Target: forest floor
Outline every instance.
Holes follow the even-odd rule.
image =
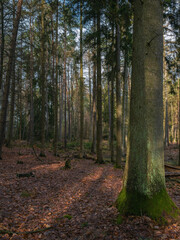
[[[66,152],[62,150],[59,157],[54,157],[51,151],[46,151],[46,158],[42,158],[42,162],[38,161],[31,148],[14,146],[13,149],[3,148],[3,159],[0,164],[0,239],[5,239],[18,240],[27,239],[34,240],[38,239],[47,240],[61,239],[70,240],[136,240],[151,240],[168,239],[166,240],[180,239],[180,224],[177,222],[171,222],[166,226],[160,226],[148,217],[127,217],[122,224],[118,225],[116,221],[118,212],[114,205],[114,203],[122,187],[123,170],[115,169],[112,164],[108,163],[101,165],[95,164],[93,160],[74,158],[75,154],[75,150],[71,149]],[[180,207],[180,177],[174,177],[172,178],[167,178],[167,189],[169,194],[177,205]],[[178,159],[178,149],[172,145],[165,150],[165,160],[170,164]],[[71,169],[64,170],[65,161],[71,157]],[[28,178],[19,174],[31,173]],[[169,168],[168,171],[176,171]],[[37,153],[40,151],[36,148]]]

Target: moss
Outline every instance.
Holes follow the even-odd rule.
[[[31,193],[30,193],[27,191],[22,191],[21,193],[21,197],[27,198],[25,197],[31,197]]]
[[[68,215],[64,215],[63,217],[68,219],[71,220],[72,218],[72,216],[67,214]]]
[[[125,188],[120,192],[120,193],[118,198],[116,202],[116,205],[120,213],[120,217],[119,218],[122,222],[122,216],[126,216],[131,215],[140,216],[145,215],[162,224],[167,223],[166,219],[170,217],[174,219],[177,218],[180,213],[179,209],[176,206],[168,195],[165,189],[164,189],[150,197],[136,192],[127,192]]]

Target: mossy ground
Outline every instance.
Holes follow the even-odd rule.
[[[120,193],[118,198],[116,202],[116,205],[120,213],[118,222],[120,223],[122,220],[122,216],[134,215],[135,216],[142,216],[144,215],[149,217],[154,220],[155,220],[159,223],[164,224],[166,223],[168,218],[176,219],[179,215],[180,211],[171,199],[167,193],[165,189],[164,189],[150,197],[141,194],[136,192],[127,192],[125,188],[120,192]]]

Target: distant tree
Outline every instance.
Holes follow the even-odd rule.
[[[18,30],[18,28],[21,16],[21,12],[23,1],[24,0],[18,0],[17,7],[16,20],[15,18],[13,29],[10,47],[10,50],[8,63],[6,76],[6,80],[4,88],[4,92],[2,105],[0,123],[1,121],[0,128],[0,159],[2,159],[2,148],[5,135],[6,124],[6,120],[8,103],[8,99],[10,87],[10,83],[12,72],[12,68],[15,52],[16,45],[16,41]]]

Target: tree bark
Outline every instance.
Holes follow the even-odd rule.
[[[97,15],[97,163],[104,163],[103,159],[102,150],[102,93],[101,76],[101,25],[100,27],[101,17],[100,6],[98,6]]]
[[[45,6],[45,0],[41,0],[41,95],[42,99],[41,104],[41,149],[40,156],[45,157],[45,150],[44,152],[45,144],[45,101],[46,97],[45,84],[45,64],[45,34],[44,17],[44,13],[45,9],[44,4]]]
[[[1,3],[1,55],[0,70],[0,91],[2,87],[3,76],[3,72],[4,56],[4,0],[2,0]]]
[[[13,132],[14,113],[15,97],[15,83],[16,79],[14,78],[16,78],[15,71],[15,55],[14,53],[14,58],[12,68],[13,68],[12,71],[12,78],[11,93],[11,97],[10,112],[10,116],[8,132],[7,142],[6,146],[9,147],[11,147],[11,144]],[[13,0],[13,24],[15,24],[15,1]]]
[[[122,154],[125,155],[126,155],[126,143],[127,129],[127,125],[128,109],[128,65],[127,58],[128,58],[127,54],[127,50],[125,50],[124,68],[124,72],[123,81],[124,79],[123,88],[123,102],[122,119]]]
[[[10,82],[12,73],[12,68],[15,52],[17,35],[18,31],[19,21],[20,23],[21,12],[23,1],[24,0],[18,0],[17,6],[17,10],[15,22],[13,28],[12,36],[10,46],[10,50],[8,63],[6,76],[6,80],[4,90],[2,105],[1,114],[0,134],[0,159],[2,159],[2,148],[5,135],[6,124],[6,120],[8,103],[8,99],[10,86]]]
[[[96,69],[97,71],[96,64],[97,64],[96,59],[96,55],[95,50],[94,48],[93,57],[93,101],[92,105],[93,104],[92,108],[93,108],[93,136],[91,150],[92,153],[95,153],[96,151],[96,98],[97,86]],[[94,16],[93,23],[94,21],[94,27],[96,24],[96,19]]]
[[[29,127],[30,133],[30,144],[33,145],[34,139],[34,98],[33,94],[34,96],[33,85],[34,71],[33,62],[34,64],[33,47],[33,39],[32,22],[32,17],[30,14],[30,129]]]
[[[121,103],[120,88],[121,90],[120,81],[120,32],[119,21],[117,18],[116,23],[116,166],[117,168],[121,167],[121,154],[122,156],[121,149]],[[119,9],[119,1],[117,0],[116,2],[117,12]]]
[[[58,0],[56,2],[57,7],[56,18],[56,34],[55,51],[56,65],[56,69],[55,84],[54,95],[55,93],[54,100],[54,154],[56,157],[57,153],[57,148],[58,132]]]
[[[160,1],[152,0],[141,1],[134,0],[134,19],[133,42],[132,78],[130,113],[130,144],[128,154],[128,158],[125,169],[123,188],[117,200],[117,206],[121,215],[146,215],[154,219],[164,222],[167,215],[177,216],[178,212],[177,208],[168,195],[166,191],[165,184],[164,159],[163,114],[163,7]]]
[[[83,57],[82,40],[82,27],[83,29],[82,22],[82,0],[80,2],[80,90],[79,88],[80,92],[80,152],[81,158],[83,155],[83,145],[84,129],[84,88],[83,71]]]

